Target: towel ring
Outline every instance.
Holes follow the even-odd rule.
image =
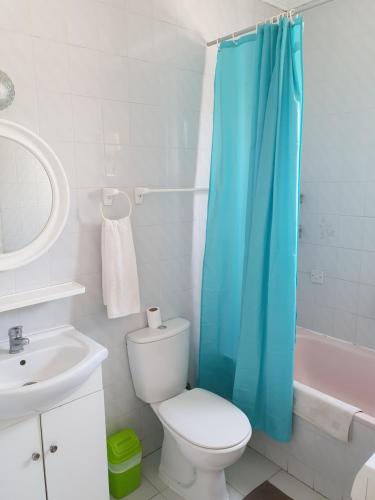
[[[109,219],[104,215],[104,205],[108,206],[112,205],[112,198],[117,195],[121,194],[125,197],[128,202],[129,206],[129,211],[128,215],[123,218],[131,217],[132,213],[133,205],[131,200],[128,194],[124,191],[112,188],[104,188],[103,191],[103,198],[107,200],[108,204],[102,201],[100,204],[100,209],[103,220]]]

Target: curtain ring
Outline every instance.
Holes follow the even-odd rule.
[[[289,12],[289,19],[291,23],[295,23],[294,22],[293,16],[295,15],[296,11],[295,9],[291,9]]]
[[[234,45],[238,45],[238,42],[235,40],[236,32],[233,32],[232,37],[232,42]]]

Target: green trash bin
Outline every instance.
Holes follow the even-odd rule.
[[[141,444],[135,432],[131,429],[127,428],[117,433],[112,435],[107,438],[107,447],[109,478],[109,486],[111,495],[118,500],[131,493],[138,488],[141,482],[141,467],[142,449]]]

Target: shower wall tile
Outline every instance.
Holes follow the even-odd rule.
[[[375,123],[373,82],[374,74],[368,61],[373,57],[373,48],[369,28],[364,25],[364,18],[353,19],[353,2],[343,0],[339,14],[334,6],[327,7],[323,17],[317,8],[305,13],[305,98],[304,131],[301,178],[301,191],[304,195],[301,211],[302,234],[299,259],[300,283],[298,290],[298,322],[323,333],[371,347],[375,346],[375,335],[371,327],[375,312],[375,192],[373,160],[375,151],[372,131]],[[323,285],[311,283],[310,274],[312,270],[324,271],[326,281]],[[331,278],[336,281],[335,303],[327,302],[327,283]],[[373,2],[365,0],[365,8],[375,14]],[[345,19],[351,19],[352,32],[345,30]],[[357,33],[359,42],[353,42],[353,33]],[[333,332],[331,319],[333,314]],[[329,308],[329,312],[321,307]]]

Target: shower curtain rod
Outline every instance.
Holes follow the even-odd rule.
[[[310,6],[306,5],[305,7],[302,6],[299,8],[288,10],[282,10],[280,13],[260,22],[259,22],[254,25],[247,27],[211,41],[206,44],[208,47],[216,45],[223,41],[234,39],[245,34],[250,33],[256,30],[258,25],[269,23],[277,22],[280,16],[291,16],[296,15],[326,4],[330,3],[335,0],[325,0]]]

